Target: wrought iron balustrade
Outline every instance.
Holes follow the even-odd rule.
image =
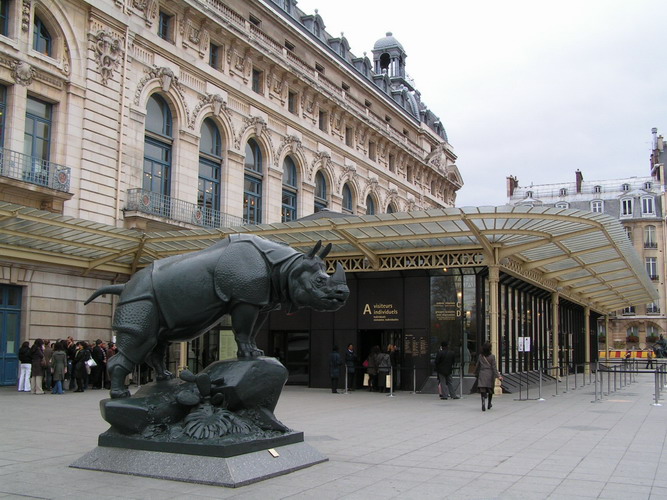
[[[242,218],[204,207],[168,196],[138,188],[128,190],[125,210],[138,212],[156,216],[180,222],[208,228],[231,227],[244,225]]]
[[[71,175],[71,168],[38,158],[4,148],[0,148],[0,176],[17,180],[63,192],[69,192]]]

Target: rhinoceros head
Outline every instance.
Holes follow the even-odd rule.
[[[297,307],[309,307],[318,311],[334,311],[343,306],[349,295],[349,291],[342,266],[338,263],[334,274],[330,276],[326,274],[326,268],[323,260],[332,248],[330,243],[318,254],[322,244],[319,240],[314,248],[297,262],[289,277],[288,286],[293,305]]]

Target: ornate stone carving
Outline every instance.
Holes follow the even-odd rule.
[[[279,168],[279,159],[282,153],[285,149],[289,149],[290,154],[296,154],[302,150],[302,143],[300,139],[296,136],[292,135],[287,135],[283,137],[283,138],[274,157],[274,164],[276,168]]]
[[[190,129],[194,130],[195,124],[202,109],[209,104],[212,106],[214,116],[218,116],[221,112],[229,116],[229,111],[226,103],[220,94],[207,94],[202,96],[192,112],[188,126]]]
[[[206,21],[205,17],[198,26],[193,20],[187,18],[189,12],[189,8],[187,8],[180,23],[180,32],[183,38],[182,44],[184,48],[193,47],[202,59],[208,50],[210,37],[208,31],[205,29]]]
[[[29,86],[32,82],[36,75],[36,71],[31,65],[26,62],[22,61],[18,61],[12,64],[12,76],[16,83],[25,86]]]
[[[146,26],[151,27],[154,19],[157,15],[159,6],[157,0],[132,0],[132,6],[143,13]]]
[[[92,36],[93,48],[101,79],[102,84],[106,85],[109,80],[113,78],[113,73],[118,67],[123,55],[123,51],[120,39],[114,36],[112,32],[105,30],[100,30]]]
[[[244,128],[240,131],[239,135],[235,139],[235,145],[236,149],[241,149],[241,141],[247,130],[254,127],[254,136],[260,137],[266,130],[266,123],[262,117],[258,116],[252,117],[244,117],[243,120],[244,124]],[[264,134],[264,137],[268,140],[271,151],[275,153],[270,135],[268,134]]]
[[[22,12],[21,27],[23,32],[28,32],[30,28],[31,10],[31,0],[23,0],[22,5]]]
[[[329,153],[325,151],[320,151],[316,153],[308,171],[308,180],[312,183],[314,171],[317,164],[321,164],[322,168],[327,169],[331,169],[331,157]]]
[[[162,91],[166,93],[173,89],[179,96],[184,109],[186,123],[189,123],[189,111],[184,92],[178,78],[170,68],[154,66],[151,68],[146,70],[146,74],[140,81],[135,92],[134,104],[138,106],[140,105],[141,95],[143,89],[149,81],[159,79]]]

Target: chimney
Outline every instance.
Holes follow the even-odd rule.
[[[651,129],[652,135],[652,148],[653,150],[657,149],[657,129],[658,128],[654,127]]]
[[[583,176],[579,169],[577,169],[575,173],[576,179],[576,193],[579,194],[582,192],[582,188]]]
[[[519,187],[519,182],[517,178],[511,175],[506,178],[507,182],[506,186],[507,196],[509,198],[513,197],[514,191],[515,189]]]

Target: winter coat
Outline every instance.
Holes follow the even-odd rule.
[[[32,362],[32,358],[30,348],[29,346],[24,346],[26,347],[21,347],[19,350],[18,357],[21,364],[31,364]]]
[[[355,374],[355,368],[357,361],[357,357],[355,352],[353,351],[346,350],[345,357],[345,363],[347,367],[347,372],[351,374]]]
[[[340,374],[340,367],[342,364],[342,359],[340,355],[337,351],[333,351],[330,355],[329,364],[330,378],[339,378]]]
[[[377,355],[371,353],[368,358],[368,362],[367,373],[372,376],[378,375]]]
[[[452,374],[454,362],[456,357],[456,355],[454,351],[447,349],[440,349],[436,355],[435,362],[435,368],[437,373],[441,375],[448,376]]]
[[[497,367],[496,357],[493,354],[486,356],[480,354],[476,367],[475,372],[478,382],[478,388],[491,388],[495,387],[495,379],[500,376]]]
[[[35,348],[31,348],[31,358],[32,366],[31,377],[44,377],[44,368],[42,365],[44,358],[44,354],[42,348],[37,346],[32,346]]]
[[[81,349],[77,351],[75,359],[75,366],[74,370],[76,378],[84,378],[86,374],[86,366],[85,362],[91,359],[91,354],[90,350],[86,349]]]
[[[377,355],[377,362],[378,374],[383,375],[388,375],[391,370],[391,364],[390,355],[387,353],[381,353]]]
[[[64,380],[65,373],[67,366],[67,354],[63,351],[55,351],[52,356],[50,365],[52,370],[53,377],[53,381]]]

